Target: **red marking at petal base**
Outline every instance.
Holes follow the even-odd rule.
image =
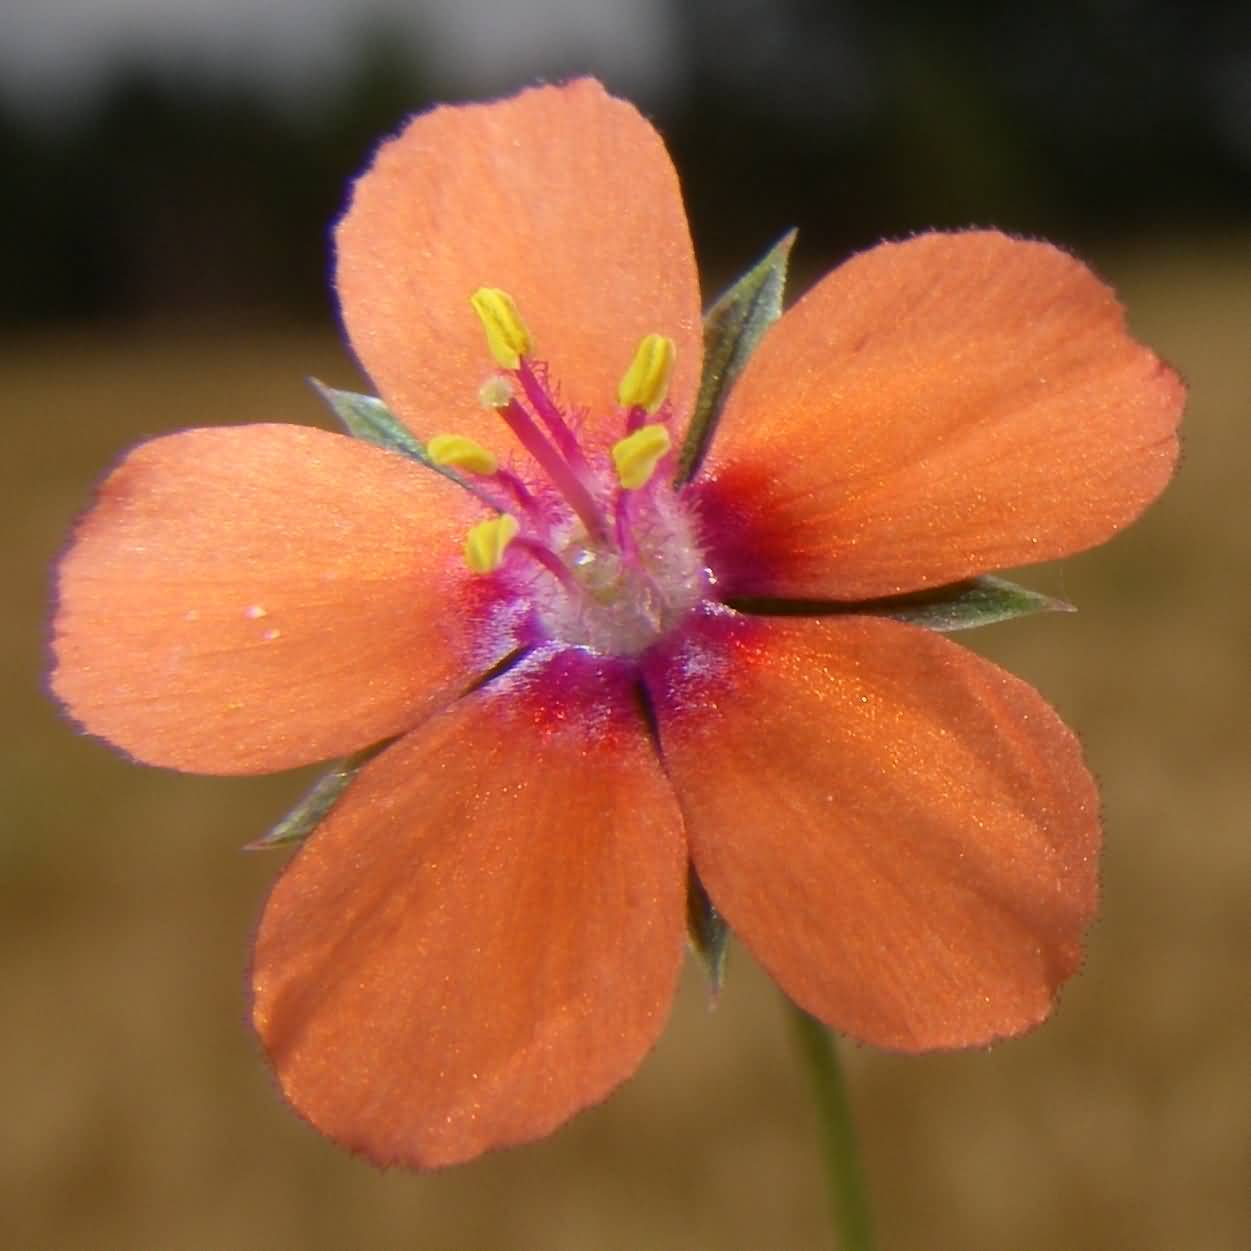
[[[706,643],[731,641],[710,681],[684,674],[649,676],[665,763],[683,808],[694,862],[711,899],[735,932],[796,1002],[828,1024],[862,1041],[907,1052],[978,1045],[1029,1029],[1049,1014],[1060,984],[1075,971],[1097,898],[1098,803],[1076,739],[1031,687],[942,637],[891,621],[849,615],[835,620],[759,619],[743,632],[733,620],[702,622]],[[700,657],[701,646],[692,638],[681,655]]]
[[[441,713],[365,767],[337,808],[290,863],[268,901],[258,936],[253,971],[253,1019],[290,1103],[324,1134],[380,1163],[431,1169],[545,1135],[629,1076],[655,1041],[668,1014],[684,949],[686,850],[677,806],[622,674],[568,654],[483,688]]]

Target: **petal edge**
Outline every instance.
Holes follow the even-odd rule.
[[[683,953],[686,853],[679,812],[623,675],[569,655],[529,663],[440,713],[367,765],[340,805],[297,854],[273,890],[261,922],[253,970],[253,1019],[290,1103],[320,1131],[380,1164],[436,1168],[545,1135],[629,1076],[655,1041],[668,1014]]]
[[[979,1045],[1029,1029],[1048,1015],[1060,984],[1079,967],[1082,934],[1096,907],[1099,833],[1097,797],[1074,736],[1031,687],[939,635],[885,619],[848,617],[821,621],[712,619],[699,646],[727,650],[719,673],[677,657],[651,679],[666,764],[682,803],[693,859],[708,891],[733,930],[801,1007],[838,1030],[881,1047],[912,1052]],[[721,767],[707,768],[714,750]]]
[[[821,281],[773,327],[752,358],[729,401],[699,489],[732,595],[823,597],[852,601],[906,592],[1068,555],[1105,541],[1136,518],[1163,489],[1173,472],[1184,389],[1176,374],[1130,337],[1115,295],[1082,264],[1051,245],[1015,240],[994,232],[923,235],[856,255]]]
[[[463,492],[420,466],[347,437],[299,426],[261,425],[182,432],[141,444],[106,478],[59,565],[51,687],[75,721],[146,763],[205,773],[263,773],[350,753],[410,727],[426,712],[456,693],[476,671],[499,658],[474,626],[469,580],[457,561],[463,532],[480,511]]]
[[[378,151],[371,167],[355,184],[349,209],[336,230],[337,282],[344,324],[358,358],[390,407],[422,439],[449,428],[494,449],[509,446],[500,421],[478,404],[478,386],[496,371],[468,299],[479,286],[501,287],[512,296],[535,339],[535,356],[547,365],[568,409],[585,411],[584,432],[596,443],[616,416],[616,387],[643,335],[660,332],[676,341],[677,357],[668,393],[680,421],[688,417],[698,383],[702,346],[698,277],[675,170],[659,136],[631,104],[610,96],[591,78],[558,87],[538,87],[490,104],[442,106],[419,116]]]

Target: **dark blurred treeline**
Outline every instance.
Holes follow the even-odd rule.
[[[681,72],[672,92],[646,104],[665,133],[683,175],[698,248],[713,275],[741,265],[789,226],[799,225],[807,257],[827,257],[926,226],[989,225],[1086,244],[1151,232],[1234,228],[1251,222],[1251,8],[1244,1],[1190,6],[1122,0],[1069,0],[1023,10],[998,4],[832,3],[828,0],[690,0],[675,6]],[[235,83],[175,77],[141,65],[119,68],[91,105],[49,124],[0,106],[0,157],[8,188],[0,199],[0,322],[20,323],[219,312],[326,316],[327,229],[374,144],[429,101],[494,93],[456,78],[424,41],[419,55],[392,29],[363,34],[350,72],[293,103]],[[551,78],[595,66],[589,61],[546,68]]]

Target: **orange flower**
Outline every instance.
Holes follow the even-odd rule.
[[[695,474],[675,471],[702,372],[698,278],[674,172],[659,138],[634,109],[586,80],[492,104],[433,110],[382,147],[338,230],[338,292],[350,341],[381,395],[443,471],[348,437],[285,425],[190,431],[143,444],[106,480],[61,566],[53,689],[83,726],[150,764],[214,773],[255,773],[358,752],[385,740],[279,878],[261,920],[252,975],[254,1020],[289,1102],[321,1131],[380,1162],[436,1167],[545,1134],[631,1075],[663,1027],[683,956],[688,863],[734,931],[800,1006],[851,1037],[906,1052],[980,1044],[1027,1030],[1047,1016],[1097,904],[1098,801],[1075,739],[1033,689],[934,632],[900,620],[889,598],[1075,552],[1110,538],[1159,494],[1173,470],[1182,385],[1127,333],[1112,292],[1061,250],[992,233],[930,234],[872,249],[828,275],[766,334],[735,385]]]

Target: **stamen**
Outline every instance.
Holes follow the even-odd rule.
[[[512,370],[517,368],[520,361],[531,350],[531,337],[511,297],[504,290],[482,287],[474,293],[470,301],[484,328],[490,353],[501,367]]]
[[[618,547],[627,562],[637,561],[638,550],[630,524],[630,502],[633,496],[623,491],[616,496],[614,512],[615,534]]]
[[[512,387],[507,378],[496,375],[489,378],[480,386],[478,396],[480,404],[485,408],[494,410],[504,407],[511,399],[513,395]]]
[[[511,514],[504,513],[473,526],[466,537],[465,552],[466,563],[474,574],[487,574],[499,568],[509,545],[517,535],[520,528],[518,521]]]
[[[642,427],[615,443],[611,450],[612,457],[619,481],[625,490],[636,490],[646,485],[652,477],[658,463],[670,449],[671,439],[666,428],[658,423]]]
[[[478,400],[502,420],[539,470],[504,468],[491,450],[469,438],[451,433],[438,434],[427,442],[428,460],[492,507],[492,517],[472,527],[464,538],[464,560],[474,575],[500,574],[498,591],[526,608],[528,630],[561,646],[589,648],[600,655],[638,657],[708,597],[709,578],[693,521],[658,472],[671,451],[669,390],[675,365],[675,341],[658,333],[641,338],[617,389],[620,440],[611,446],[611,463],[594,429],[589,454],[580,446],[579,413],[565,406],[544,362],[533,359],[531,335],[510,295],[500,288],[480,287],[469,298],[497,371],[480,385]]]
[[[672,373],[676,352],[674,341],[666,336],[653,333],[644,337],[640,342],[631,363],[619,385],[618,402],[629,409],[640,408],[649,416],[654,416],[664,402]]]
[[[556,554],[539,542],[524,537],[516,540],[515,548],[529,556],[557,578],[568,591],[580,593],[580,589],[571,571]]]
[[[522,359],[517,368],[517,374],[527,400],[549,431],[562,453],[585,477],[589,474],[589,468],[575,436],[568,426],[539,375],[528,360]]]
[[[426,451],[435,464],[460,469],[473,474],[488,476],[496,474],[499,464],[491,452],[474,441],[464,436],[453,434],[438,434],[428,439]]]
[[[440,434],[432,437],[426,444],[426,451],[433,463],[439,466],[448,466],[472,475],[491,479],[506,491],[508,496],[533,516],[538,516],[538,508],[534,497],[517,475],[499,466],[496,458],[491,452],[467,437],[453,434]],[[512,392],[505,378],[495,378],[483,385],[482,392],[502,396],[502,402],[507,403]],[[510,504],[472,484],[469,489],[497,512],[506,512]],[[485,406],[494,409],[494,404]]]
[[[631,501],[639,497],[624,491],[617,495],[615,503],[615,530],[618,546],[626,563],[632,567],[641,584],[647,587],[659,600],[664,598],[663,593],[645,566],[640,547],[631,526]]]
[[[601,539],[605,537],[605,527],[599,510],[588,489],[568,463],[544,436],[526,411],[516,399],[509,398],[504,403],[492,406],[509,427],[522,445],[534,458],[547,474],[552,483],[582,520],[589,535]],[[482,388],[481,397],[486,400],[486,388]]]
[[[533,517],[538,517],[540,513],[535,498],[519,477],[510,471],[501,468],[493,475],[495,480],[511,493],[518,503]]]

